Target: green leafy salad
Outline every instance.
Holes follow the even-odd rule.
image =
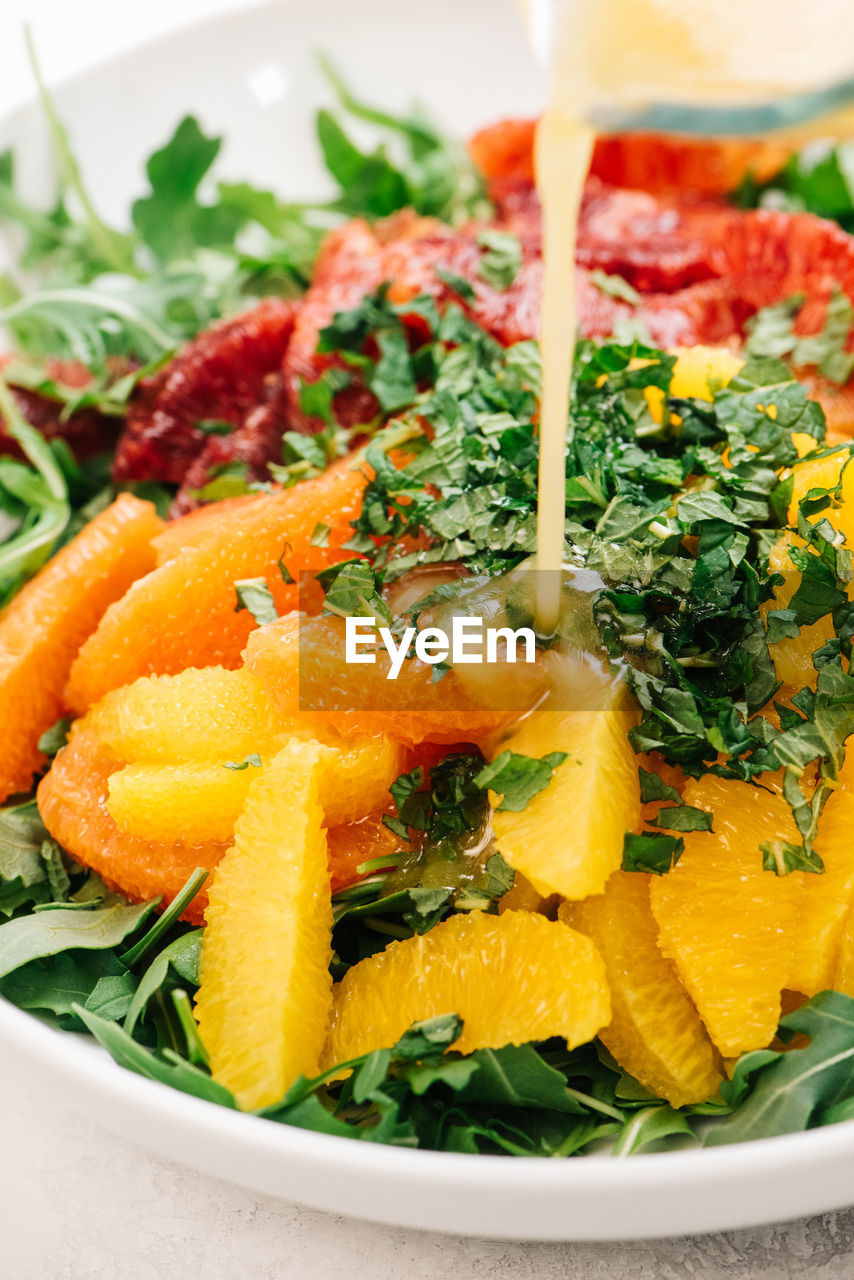
[[[770,878],[825,875],[819,820],[838,784],[854,719],[852,556],[838,525],[852,445],[826,442],[825,414],[792,370],[807,366],[842,384],[850,375],[851,302],[837,291],[820,334],[806,340],[795,331],[802,298],[786,298],[755,316],[740,370],[705,396],[671,393],[676,358],[635,332],[578,342],[567,445],[566,534],[569,564],[590,583],[590,623],[602,652],[634,696],[638,712],[628,737],[638,760],[643,828],[624,834],[622,872],[664,878],[717,818],[647,765],[652,757],[689,781],[711,777],[778,790],[793,820],[789,838],[770,835],[756,855]],[[336,109],[317,113],[317,139],[336,194],[324,202],[293,202],[244,182],[211,181],[220,142],[188,116],[146,162],[147,185],[132,206],[128,230],[105,225],[86,189],[68,137],[42,85],[61,180],[54,205],[36,209],[17,190],[12,154],[0,155],[0,218],[20,248],[19,269],[0,278],[0,318],[14,353],[0,368],[0,412],[12,452],[0,455],[0,603],[6,603],[124,489],[168,511],[176,486],[156,480],[115,483],[109,448],[80,461],[60,433],[49,441],[26,416],[18,392],[46,397],[64,420],[89,409],[121,426],[134,399],[200,331],[264,298],[302,298],[325,233],[356,216],[373,225],[405,208],[453,227],[478,218],[476,283],[506,298],[526,268],[524,237],[488,223],[493,207],[468,155],[420,114],[395,116],[359,102],[327,64]],[[314,435],[288,430],[265,482],[228,463],[199,495],[206,501],[299,486],[357,446],[371,470],[344,557],[318,573],[328,618],[368,613],[392,625],[388,592],[415,570],[454,563],[467,573],[422,595],[409,615],[452,604],[469,579],[488,580],[528,565],[536,544],[540,352],[533,338],[499,343],[475,312],[473,280],[440,265],[435,272],[450,296],[441,307],[427,290],[400,303],[386,281],[321,328],[322,375],[301,387],[301,409],[318,423]],[[674,1108],[628,1073],[599,1039],[570,1050],[563,1039],[455,1052],[464,1021],[455,1009],[413,1024],[396,1042],[297,1082],[261,1114],[270,1120],[348,1139],[464,1153],[557,1156],[609,1150],[613,1156],[763,1138],[854,1118],[854,998],[824,989],[784,1015],[772,1046],[738,1056],[711,1100]],[[31,793],[0,808],[0,995],[59,1030],[90,1033],[122,1067],[217,1105],[236,1107],[234,1095],[215,1078],[193,1011],[204,930],[180,921],[208,878],[200,869],[159,915],[160,901],[133,903],[71,857],[47,831]],[[359,864],[359,877],[333,894],[332,975],[336,982],[393,941],[422,937],[460,912],[495,914],[520,880],[491,832],[496,813],[525,813],[572,764],[565,752],[483,754],[467,747],[399,774],[383,822],[399,849]],[[850,152],[840,147],[815,164],[796,156],[768,189],[745,182],[739,203],[811,210],[854,227]],[[235,604],[265,626],[279,618],[264,578],[237,582]],[[821,632],[795,686],[783,682],[774,661],[778,646]],[[796,433],[813,462],[838,458],[835,479],[795,493]],[[342,425],[336,399],[357,384],[375,398],[373,420]],[[592,284],[622,307],[640,298],[628,280],[598,270]],[[39,745],[49,762],[66,743],[67,719],[44,734]],[[350,136],[348,116],[376,129],[377,145],[365,149]],[[253,753],[226,763],[231,775],[251,775],[262,761]],[[208,438],[227,437],[233,427],[212,417],[197,425]],[[310,543],[326,548],[330,526],[318,522]],[[67,375],[72,360],[91,371],[83,385]],[[772,552],[788,537],[788,555],[772,566]],[[557,901],[540,905],[554,921]]]

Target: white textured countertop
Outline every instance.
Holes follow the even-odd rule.
[[[41,1092],[0,1062],[3,1119],[0,1146],[0,1273],[12,1280],[150,1280],[203,1276],[208,1280],[299,1276],[299,1280],[366,1280],[381,1276],[409,1280],[629,1280],[784,1280],[846,1280],[854,1274],[854,1210],[782,1226],[700,1238],[607,1245],[506,1244],[382,1228],[265,1199],[168,1162],[114,1136],[72,1111],[58,1095]],[[22,25],[31,22],[47,78],[68,75],[134,44],[202,16],[237,7],[249,0],[147,0],[140,6],[106,0],[5,0],[0,8],[0,45],[5,55],[0,87],[0,113],[30,95],[30,74],[23,54]]]
[[[4,1113],[0,1146],[0,1221],[3,1225],[0,1271],[11,1280],[186,1280],[202,1275],[207,1280],[272,1280],[281,1277],[297,1280],[549,1280],[815,1280],[849,1280],[854,1273],[854,1210],[785,1225],[704,1237],[613,1244],[508,1244],[387,1228],[311,1211],[252,1194],[163,1160],[111,1134],[71,1110],[60,1097],[41,1092],[0,1065],[0,1090]]]

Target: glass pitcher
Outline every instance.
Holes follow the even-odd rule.
[[[536,55],[551,70],[553,99],[567,98],[567,113],[577,118],[582,107],[584,121],[600,132],[646,131],[710,135],[753,135],[782,130],[794,140],[854,132],[854,0],[519,0]]]

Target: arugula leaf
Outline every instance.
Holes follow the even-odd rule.
[[[133,224],[141,239],[157,260],[164,263],[190,256],[199,246],[231,244],[243,218],[232,208],[222,204],[204,205],[199,202],[198,189],[219,153],[223,139],[205,136],[194,116],[183,117],[167,143],[149,157],[146,167],[151,192],[133,203],[131,213]]]
[[[110,949],[85,950],[71,949],[46,958],[35,959],[21,966],[0,980],[0,993],[20,1008],[52,1014],[59,1019],[62,1027],[80,1030],[81,1026],[73,1011],[73,1005],[77,1003],[85,1006],[103,980],[120,979],[123,983],[131,977]]]
[[[340,194],[331,206],[349,216],[384,216],[409,205],[420,214],[455,221],[484,215],[489,208],[482,182],[462,145],[445,137],[421,114],[396,115],[369,105],[356,98],[328,57],[320,54],[318,61],[337,98],[339,107],[356,118],[382,130],[405,147],[404,163],[397,165],[388,158],[385,144],[372,151],[362,151],[329,112],[321,111],[318,117],[318,133],[326,165],[340,186]]]
[[[125,1016],[124,1029],[129,1035],[133,1035],[135,1027],[155,993],[163,987],[171,967],[180,976],[197,985],[202,932],[200,928],[180,935],[159,952],[139,981]]]
[[[649,1145],[674,1137],[686,1137],[696,1144],[697,1139],[685,1115],[667,1106],[655,1105],[636,1112],[624,1125],[612,1149],[612,1154],[620,1158],[637,1153]]]
[[[50,446],[41,434],[26,422],[4,379],[0,375],[0,410],[6,431],[19,446],[34,469],[35,483],[29,490],[28,513],[19,529],[0,545],[0,597],[8,597],[47,560],[68,524],[71,513],[67,481]]]
[[[132,263],[129,239],[106,226],[97,213],[85,187],[65,129],[58,115],[41,73],[30,28],[25,25],[25,37],[28,55],[37,85],[42,107],[50,132],[63,187],[73,194],[82,209],[87,235],[94,252],[108,267],[118,271],[128,270]]]
[[[234,1109],[236,1105],[233,1097],[225,1087],[212,1080],[209,1074],[185,1060],[172,1050],[166,1048],[161,1055],[154,1054],[134,1041],[122,1027],[75,1003],[73,1010],[91,1033],[120,1065],[141,1075],[202,1099]]]
[[[532,798],[547,787],[555,770],[569,758],[565,752],[553,752],[536,759],[506,750],[499,754],[491,764],[485,766],[473,779],[475,786],[484,789],[488,788],[500,794],[501,798],[497,806],[498,811],[518,812],[524,809]]]
[[[206,868],[200,867],[194,870],[180,890],[146,933],[119,957],[126,966],[131,967],[152,950],[178,920],[200,891],[209,873]]]
[[[823,1114],[854,1096],[854,1000],[841,993],[826,991],[814,997],[804,1006],[782,1018],[780,1026],[788,1034],[801,1033],[809,1037],[809,1043],[802,1048],[790,1047],[784,1052],[764,1050],[742,1056],[737,1063],[732,1078],[721,1085],[721,1094],[733,1110],[707,1134],[704,1145],[711,1146],[800,1131],[821,1123]]]
[[[92,910],[72,910],[65,906],[51,907],[36,914],[13,919],[0,926],[0,978],[37,958],[51,956],[70,949],[101,949],[113,947],[135,932],[151,911],[154,904],[125,905],[119,903]]]

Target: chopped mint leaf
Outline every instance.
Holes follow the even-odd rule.
[[[260,756],[256,753],[252,753],[240,762],[228,761],[224,762],[224,767],[234,771],[243,771],[251,767],[260,768],[262,764]]]
[[[440,265],[436,265],[434,269],[437,277],[455,291],[462,300],[467,303],[473,303],[476,298],[476,293],[470,282],[463,277],[446,269]]]
[[[224,437],[233,433],[235,429],[235,424],[227,421],[216,419],[203,419],[195,421],[195,429],[206,435]]]
[[[693,806],[680,804],[672,806],[662,806],[658,811],[656,816],[652,821],[654,825],[666,830],[683,832],[702,831],[712,831],[713,814]]]
[[[554,752],[535,758],[505,750],[481,770],[474,779],[475,785],[484,790],[488,788],[499,794],[501,798],[497,806],[498,810],[516,812],[523,810],[532,798],[546,788],[551,781],[554,771],[569,758],[565,752]]]
[[[597,268],[590,272],[590,281],[600,292],[634,306],[640,305],[642,299],[638,291],[620,276],[608,273]]]
[[[259,626],[264,626],[277,620],[278,615],[273,596],[264,578],[255,578],[236,581],[234,585],[238,602],[234,612],[245,609],[249,611]]]
[[[513,284],[522,266],[522,253],[519,238],[511,233],[487,228],[478,234],[477,241],[478,245],[485,250],[481,257],[477,272],[486,283],[500,290],[505,290]]]
[[[666,835],[625,833],[624,841],[622,869],[629,872],[646,872],[661,875],[669,871],[676,863],[684,850],[684,842],[681,838]]]
[[[377,576],[367,560],[354,559],[341,563],[321,572],[317,577],[325,591],[324,611],[342,616],[373,617],[380,625],[391,625],[392,619],[390,611],[380,595],[377,586]]]

